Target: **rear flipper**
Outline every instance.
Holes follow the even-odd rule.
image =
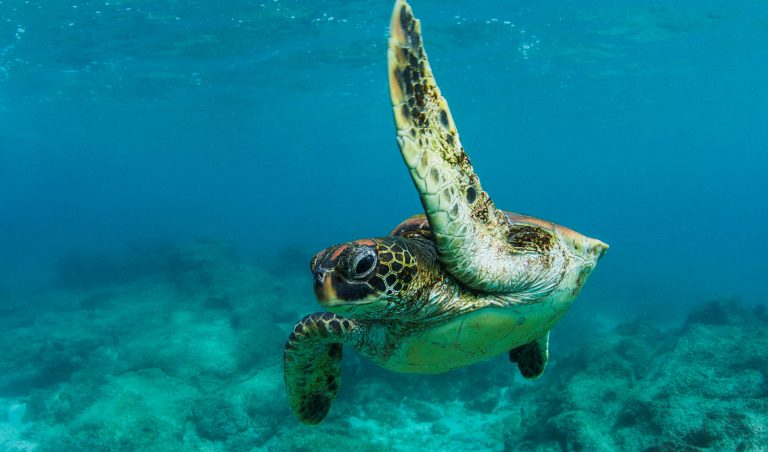
[[[546,366],[548,359],[548,351],[549,331],[546,334],[531,342],[510,350],[509,355],[511,362],[516,362],[523,377],[527,379],[535,379],[541,376]]]
[[[343,344],[350,336],[355,325],[348,319],[327,312],[308,315],[296,324],[285,346],[284,353],[284,375],[289,404],[295,416],[304,423],[319,424],[327,414],[340,386],[341,363]]]

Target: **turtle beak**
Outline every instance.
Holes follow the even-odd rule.
[[[313,258],[311,265],[313,276],[313,287],[316,298],[320,305],[329,309],[370,304],[372,300],[367,297],[372,294],[372,288],[363,281],[349,280],[343,276],[338,267],[345,254],[350,247],[350,243],[333,246],[322,251]]]
[[[321,251],[316,255],[311,264],[311,270],[313,274],[313,286],[314,292],[319,303],[323,305],[330,301],[335,300],[337,297],[333,282],[337,258],[343,249],[342,246],[334,246]]]
[[[336,299],[336,292],[332,284],[333,270],[320,267],[314,271],[313,286],[317,300],[322,304],[327,301]]]

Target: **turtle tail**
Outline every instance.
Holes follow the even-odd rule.
[[[309,424],[318,424],[325,418],[338,392],[340,385],[341,364],[343,344],[351,335],[355,325],[350,320],[331,313],[326,312],[308,315],[296,324],[286,343],[284,351],[284,377],[289,404],[295,416],[302,422]]]

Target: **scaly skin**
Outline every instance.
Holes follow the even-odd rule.
[[[463,148],[450,110],[435,81],[422,42],[420,21],[415,19],[409,5],[403,0],[398,0],[395,6],[390,27],[391,33],[388,52],[390,93],[397,130],[397,140],[403,157],[418,191],[437,244],[440,259],[451,274],[464,285],[478,290],[501,293],[522,292],[547,282],[541,280],[551,264],[542,254],[530,253],[527,248],[515,246],[515,232],[503,211],[497,209],[489,196],[483,189]],[[549,245],[553,241],[545,239],[542,243]]]
[[[340,387],[342,344],[354,335],[355,325],[351,320],[326,312],[308,315],[296,324],[285,346],[284,353],[284,373],[289,405],[297,417],[303,422],[316,425],[325,417]]]

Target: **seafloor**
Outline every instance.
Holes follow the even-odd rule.
[[[768,316],[764,307],[748,307],[734,300],[719,300],[700,305],[679,324],[663,327],[648,318],[604,328],[594,320],[569,315],[553,333],[550,365],[541,380],[525,383],[505,357],[441,376],[414,376],[389,373],[346,351],[342,390],[328,418],[318,427],[301,426],[289,412],[284,393],[281,364],[283,343],[294,321],[315,309],[307,291],[306,263],[290,251],[260,267],[241,262],[230,246],[203,241],[183,246],[133,247],[118,256],[69,256],[61,260],[55,288],[33,294],[4,293],[2,319],[0,366],[0,450],[66,451],[71,450],[351,450],[412,449],[435,450],[765,450],[768,446]]]

